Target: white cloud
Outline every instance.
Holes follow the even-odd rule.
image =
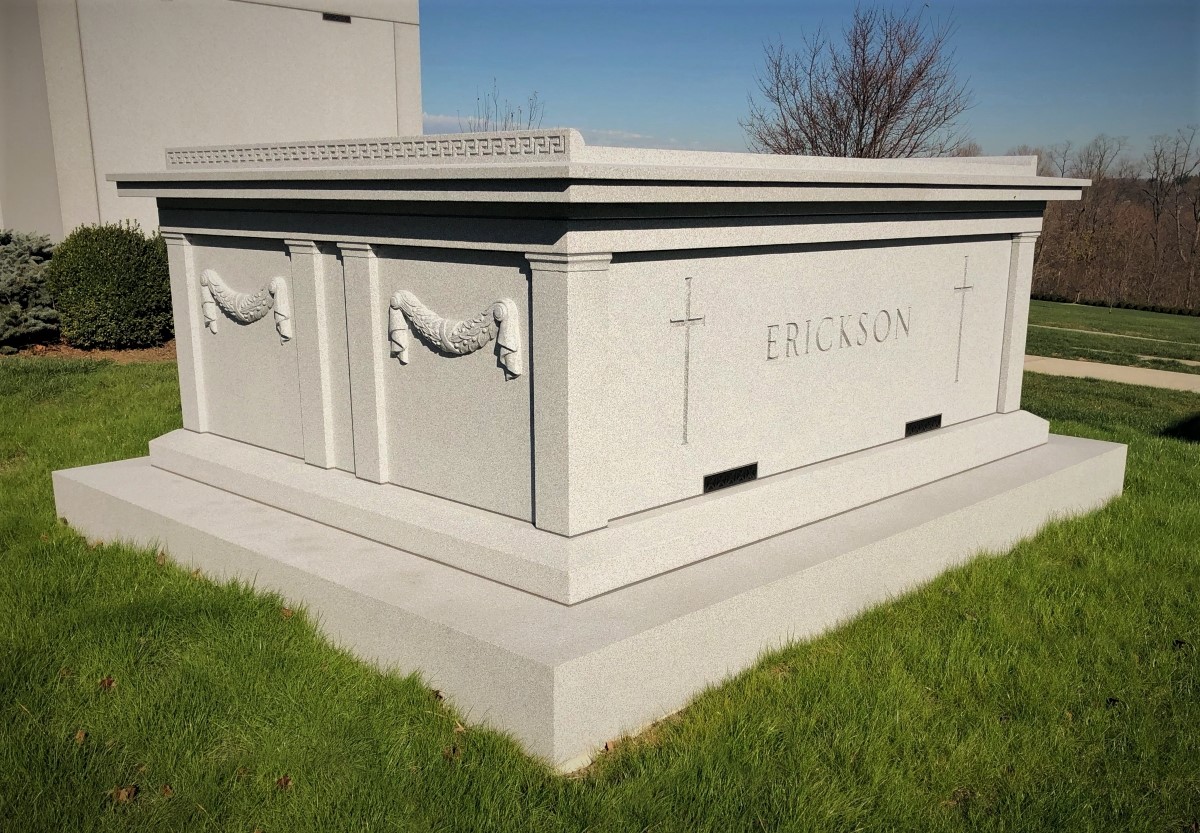
[[[669,139],[661,139],[652,135],[642,134],[626,130],[581,128],[580,131],[588,144],[618,147],[651,148],[670,148],[679,147],[679,144]]]
[[[653,136],[622,130],[584,129],[582,132],[587,140],[602,140],[614,142],[619,141],[641,141],[654,140]]]
[[[423,127],[425,133],[449,133],[462,132],[463,120],[457,115],[423,113]]]
[[[624,130],[592,129],[580,128],[586,143],[603,146],[660,149],[689,150],[730,150],[731,148],[716,146],[705,142],[694,140],[685,142],[674,138],[663,138]]]

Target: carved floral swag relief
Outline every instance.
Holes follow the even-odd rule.
[[[410,291],[398,291],[390,299],[388,335],[392,353],[403,365],[409,361],[409,326],[434,347],[448,354],[465,355],[475,352],[495,340],[499,347],[499,362],[508,378],[520,377],[524,371],[521,349],[521,332],[516,304],[510,298],[494,301],[483,313],[465,321],[452,320],[439,316],[427,307]],[[283,277],[273,277],[265,288],[253,293],[241,293],[230,289],[213,269],[206,269],[200,277],[204,327],[216,334],[219,321],[218,309],[234,320],[244,324],[254,323],[273,310],[276,328],[283,343],[293,338],[292,315],[287,284]]]
[[[523,374],[523,358],[521,352],[521,332],[516,304],[511,299],[501,299],[494,302],[482,313],[466,321],[458,321],[440,317],[421,302],[413,293],[401,290],[395,293],[390,300],[388,335],[392,353],[403,365],[409,361],[409,325],[428,343],[445,353],[463,355],[475,352],[495,339],[499,347],[499,361],[508,379],[518,377]]]
[[[286,280],[282,277],[273,277],[266,287],[254,293],[240,293],[229,288],[213,269],[205,269],[200,278],[204,324],[211,333],[217,333],[219,319],[217,308],[233,319],[244,324],[255,323],[273,309],[276,329],[282,342],[287,342],[293,337],[292,314]]]

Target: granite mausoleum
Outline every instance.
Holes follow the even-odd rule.
[[[698,689],[750,664],[762,650],[819,631],[984,549],[1004,549],[1053,518],[1093,509],[1122,491],[1124,446],[1048,434],[1047,423],[1019,407],[1033,253],[1046,201],[1079,198],[1086,181],[1036,177],[1032,158],[855,160],[587,147],[571,129],[168,150],[165,171],[114,175],[120,194],[156,198],[170,256],[184,428],[152,441],[147,458],[55,473],[58,512],[88,536],[162,544],[177,559],[217,575],[240,575],[312,606],[334,638],[372,660],[421,671],[472,717],[510,731],[560,768],[578,766],[605,741],[680,708]]]

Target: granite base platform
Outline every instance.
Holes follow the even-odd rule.
[[[1122,445],[1054,435],[1043,445],[569,606],[156,468],[145,458],[54,472],[57,513],[88,538],[164,547],[179,563],[200,568],[214,578],[239,577],[310,607],[331,639],[369,660],[405,671],[419,670],[470,719],[510,732],[531,751],[566,771],[585,764],[605,741],[638,729],[684,706],[698,691],[752,664],[764,650],[817,634],[873,604],[910,589],[985,550],[1005,550],[1051,520],[1092,510],[1122,492],[1126,451]]]
[[[604,528],[569,537],[539,529],[531,523],[400,486],[367,482],[349,472],[318,468],[299,459],[213,434],[176,430],[149,442],[149,460],[154,467],[565,604],[573,604],[687,565],[1044,444],[1049,434],[1048,422],[1026,411],[982,417],[692,497],[610,521]]]

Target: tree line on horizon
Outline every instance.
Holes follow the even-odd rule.
[[[1080,147],[1067,142],[1045,148],[1020,146],[1009,153],[1039,156],[1038,174],[1091,179],[1078,202],[1053,202],[1046,207],[1042,234],[1035,254],[1033,292],[1036,297],[1070,302],[1142,307],[1171,312],[1200,313],[1200,287],[1196,278],[1200,248],[1200,127],[1193,125],[1152,137],[1149,149],[1140,157],[1130,155],[1128,140],[1101,134]]]
[[[819,29],[793,50],[780,42],[766,44],[756,91],[749,95],[747,117],[741,122],[751,150],[767,153],[872,158],[982,155],[982,149],[961,128],[961,118],[974,102],[967,84],[958,79],[951,42],[956,29],[951,18],[935,21],[923,9],[858,6],[838,39]],[[1044,148],[1024,145],[1010,150],[1008,155],[1037,155],[1039,175],[1092,179],[1080,201],[1049,203],[1035,257],[1033,292],[1036,297],[1075,302],[1150,307],[1167,311],[1200,313],[1200,288],[1197,284],[1197,257],[1200,252],[1200,129],[1189,125],[1171,134],[1155,136],[1143,157],[1132,157],[1127,139],[1101,135],[1078,147],[1070,141]]]

